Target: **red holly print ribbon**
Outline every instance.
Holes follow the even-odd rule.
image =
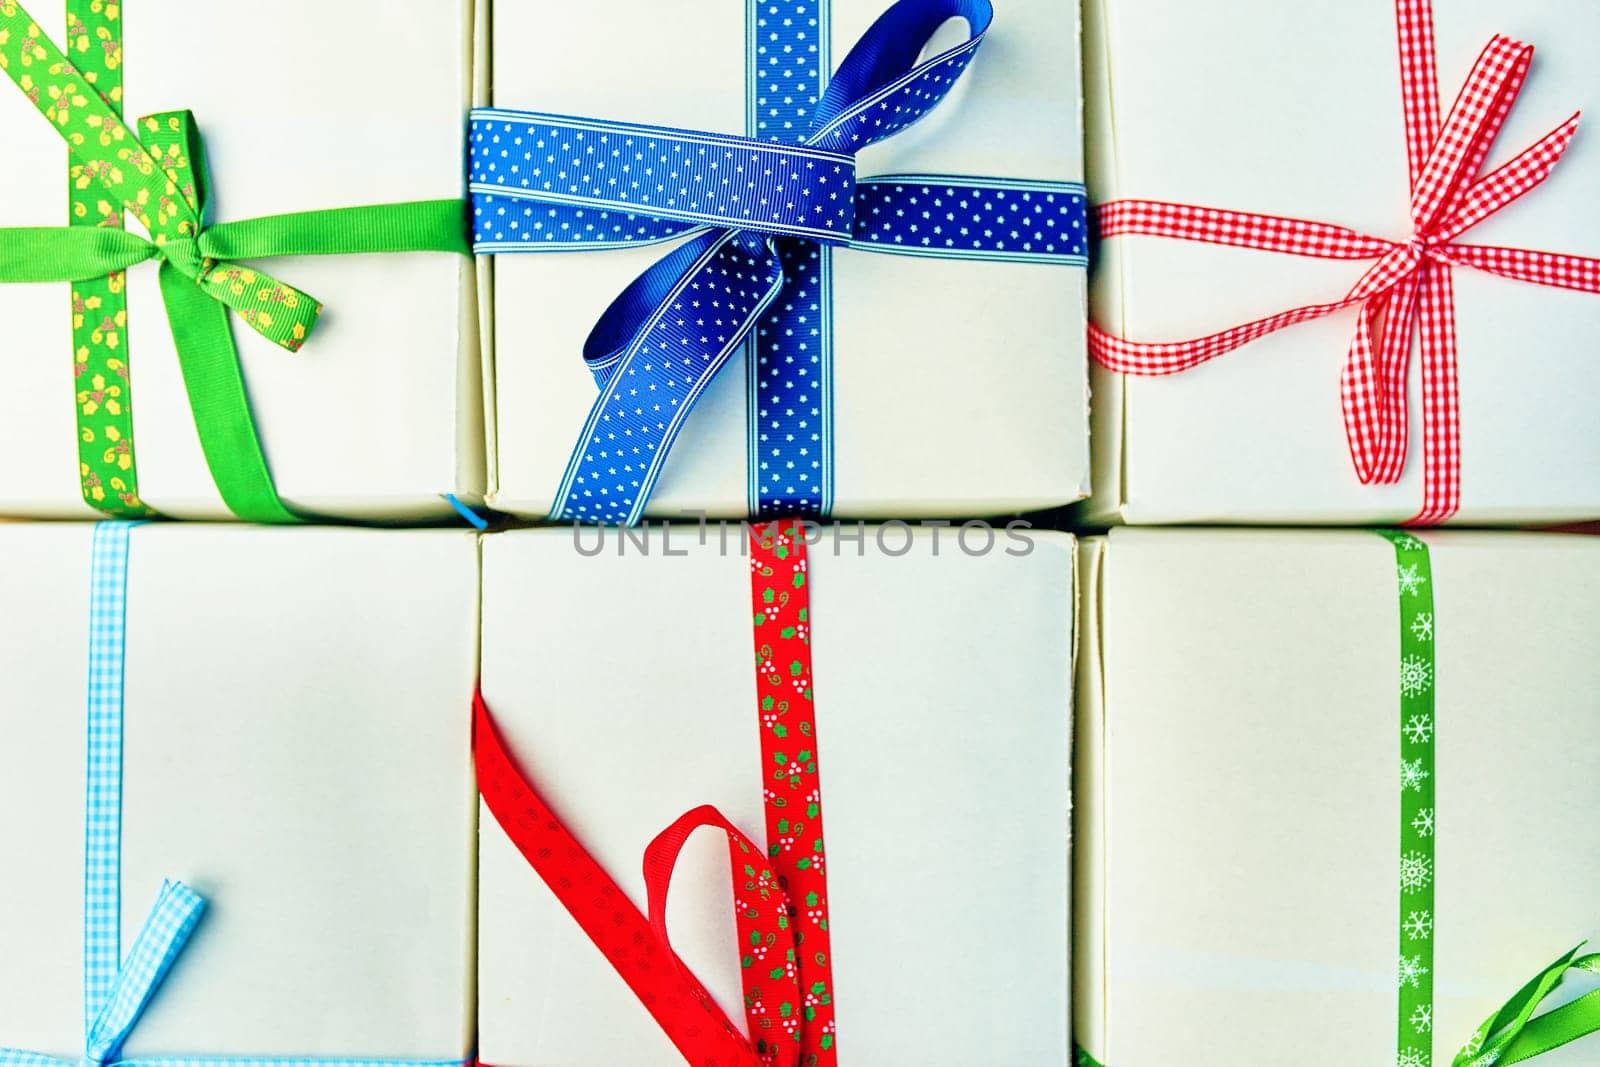
[[[643,858],[649,917],[645,917],[562,823],[514,763],[479,692],[474,701],[474,753],[480,792],[501,827],[691,1065],[698,1067],[831,1067],[836,1061],[819,788],[815,747],[805,547],[799,524],[780,529],[777,525],[751,533],[752,591],[756,612],[757,677],[764,768],[771,768],[765,793],[770,859],[714,808],[705,805],[685,814],[650,842]],[[722,830],[728,838],[747,1019],[753,1040],[747,1040],[673,951],[666,923],[666,901],[675,862],[690,834],[704,826]]]
[[[805,1067],[828,1067],[836,1062],[834,1008],[820,787],[817,764],[806,547],[802,525],[794,521],[750,530],[756,676],[763,766],[767,768],[764,797],[769,858],[786,888],[793,910],[793,955],[798,966],[802,997],[795,1014],[781,1004],[775,1026],[802,1045]],[[751,1005],[752,1027],[769,1024],[765,1016],[759,1023]]]
[[[1410,174],[1413,235],[1407,242],[1390,240],[1319,222],[1143,200],[1114,200],[1096,210],[1099,235],[1142,234],[1326,259],[1377,260],[1344,296],[1332,302],[1299,307],[1192,341],[1136,344],[1091,326],[1091,350],[1099,363],[1117,372],[1160,376],[1188,369],[1286,327],[1360,304],[1361,315],[1340,381],[1344,423],[1354,465],[1362,484],[1397,482],[1404,468],[1407,442],[1407,373],[1414,328],[1420,321],[1425,502],[1412,524],[1442,523],[1458,510],[1460,491],[1459,402],[1452,266],[1468,267],[1533,284],[1600,293],[1600,259],[1530,250],[1457,243],[1457,237],[1545,182],[1578,128],[1576,114],[1507,164],[1485,176],[1480,170],[1526,79],[1534,48],[1497,34],[1481,54],[1447,118],[1440,122],[1431,0],[1396,0],[1402,94]]]

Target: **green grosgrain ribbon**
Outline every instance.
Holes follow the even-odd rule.
[[[0,0],[0,67],[69,144],[75,226],[0,230],[0,282],[74,282],[75,368],[79,368],[79,425],[86,501],[119,516],[150,514],[138,497],[132,449],[122,272],[138,261],[160,259],[158,278],[200,441],[214,481],[232,513],[257,523],[300,521],[278,498],[252,418],[226,311],[231,308],[249,327],[284,349],[294,352],[311,336],[322,305],[301,291],[237,260],[283,256],[418,251],[470,253],[462,200],[438,200],[303,212],[205,226],[208,180],[201,137],[187,111],[148,116],[137,123],[142,139],[122,123],[119,113],[121,88],[113,72],[121,67],[116,5],[99,1],[75,3],[69,22],[70,45],[91,69],[84,73],[53,45],[19,2]],[[123,211],[140,220],[150,240],[119,229]],[[97,465],[112,467],[111,480],[91,484]]]

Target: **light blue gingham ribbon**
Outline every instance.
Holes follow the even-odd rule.
[[[473,111],[468,154],[478,253],[602,250],[688,239],[626,289],[606,311],[586,341],[584,358],[601,389],[559,488],[551,517],[631,524],[639,519],[688,412],[732,353],[748,343],[748,456],[750,510],[757,515],[827,515],[832,508],[832,248],[841,247],[915,256],[1076,266],[1087,265],[1087,204],[1082,183],[932,175],[856,176],[855,154],[919,121],[945,97],[981,43],[994,16],[989,0],[898,0],[863,36],[828,83],[829,0],[747,0],[747,137],[502,109]],[[928,40],[950,18],[966,19],[971,37],[925,62],[917,61]]]
[[[0,1067],[463,1067],[470,1059],[419,1060],[342,1058],[170,1056],[123,1058],[122,1049],[198,925],[206,906],[203,898],[181,883],[167,880],[124,961],[121,955],[121,837],[123,698],[129,534],[137,522],[96,523],[92,534],[87,685],[87,745],[83,961],[85,1042],[83,1057],[73,1060],[13,1048],[0,1048]]]

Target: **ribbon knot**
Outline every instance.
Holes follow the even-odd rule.
[[[199,237],[185,234],[170,238],[163,237],[155,243],[156,252],[182,274],[199,284],[204,282],[215,263],[200,252]]]
[[[1123,340],[1091,325],[1091,350],[1097,362],[1117,372],[1154,376],[1184,371],[1278,330],[1358,305],[1361,313],[1341,376],[1341,403],[1352,462],[1362,484],[1399,482],[1404,469],[1408,437],[1408,373],[1413,337],[1420,337],[1423,383],[1424,503],[1413,523],[1442,523],[1460,507],[1460,457],[1452,267],[1460,265],[1530,283],[1600,294],[1600,259],[1457,243],[1457,237],[1541,185],[1559,163],[1578,127],[1577,113],[1503,166],[1484,176],[1482,168],[1525,82],[1534,52],[1531,46],[1497,34],[1480,54],[1447,117],[1440,119],[1430,0],[1396,0],[1404,117],[1410,173],[1413,237],[1403,244],[1327,223],[1150,201],[1122,200],[1101,205],[1096,214],[1101,236],[1144,234],[1326,259],[1377,260],[1350,291],[1334,301],[1296,308],[1194,340],[1174,343],[1142,343]]]
[[[929,113],[943,100],[980,46],[994,17],[990,0],[900,0],[881,15],[846,56],[822,96],[806,135],[796,144],[649,127],[631,127],[654,145],[674,141],[666,160],[718,150],[749,155],[746,189],[727,193],[718,178],[702,193],[694,187],[662,204],[645,198],[543,196],[614,207],[635,203],[653,215],[714,228],[656,263],[622,292],[604,312],[585,343],[584,359],[603,390],[622,361],[659,343],[677,298],[700,289],[723,297],[714,338],[695,329],[692,343],[702,359],[719,363],[746,338],[782,290],[793,267],[786,264],[775,238],[790,235],[829,245],[849,244],[855,221],[855,154],[862,148],[895,135]],[[968,23],[969,39],[923,62],[918,57],[940,27],[956,17]],[[532,118],[580,141],[589,122],[538,114]],[[714,159],[689,184],[696,187],[724,164]]]

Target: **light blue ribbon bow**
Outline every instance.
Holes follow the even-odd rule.
[[[843,247],[911,255],[1079,266],[1087,264],[1086,200],[1081,183],[912,175],[858,178],[855,153],[918,122],[945,98],[981,44],[994,18],[990,0],[899,0],[869,28],[819,95],[827,35],[827,0],[763,0],[751,7],[750,138],[504,109],[473,110],[469,154],[478,253],[600,250],[688,238],[639,277],[606,310],[586,341],[583,357],[601,389],[565,473],[550,516],[581,521],[637,523],[688,412],[730,356],[751,337],[750,509],[758,514],[827,514],[831,507],[831,247]],[[939,28],[954,17],[967,21],[969,38],[924,62],[917,59]]]

